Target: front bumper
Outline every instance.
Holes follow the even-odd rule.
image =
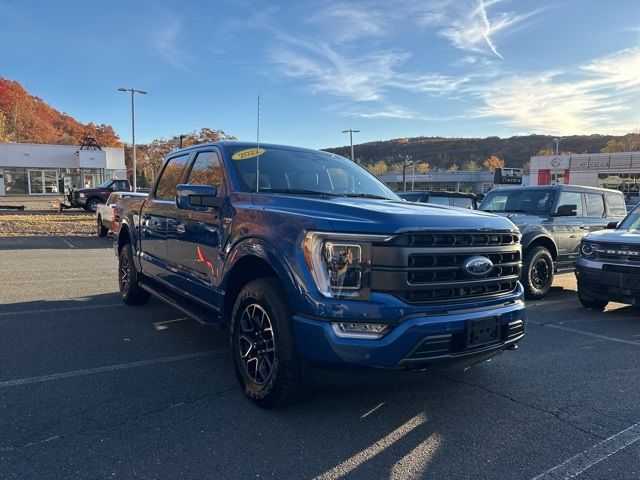
[[[298,315],[294,316],[294,326],[298,355],[306,366],[327,368],[374,367],[387,369],[425,370],[434,372],[460,370],[496,355],[520,341],[524,335],[526,320],[526,310],[522,300],[518,299],[510,304],[490,309],[461,310],[433,315],[415,314],[403,319],[385,336],[374,340],[337,337],[331,327],[331,319],[316,319]],[[498,341],[489,345],[474,347],[466,347],[466,338],[469,321],[492,317],[498,318],[500,333]]]
[[[579,292],[584,297],[595,300],[610,301],[634,305],[640,304],[640,266],[618,263],[603,262],[581,258],[577,261],[575,273],[577,279]]]

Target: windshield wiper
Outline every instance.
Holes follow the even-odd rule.
[[[265,193],[275,193],[294,194],[307,195],[328,196],[332,193],[319,191],[293,188],[282,189],[262,188],[258,193],[262,192]]]
[[[343,193],[338,195],[343,197],[358,198],[369,198],[373,199],[392,200],[389,198],[384,196],[366,193]]]

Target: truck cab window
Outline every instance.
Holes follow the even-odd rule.
[[[605,215],[604,199],[602,194],[586,193],[587,212],[587,216],[591,218],[603,218]]]
[[[193,164],[186,183],[193,185],[203,185],[214,186],[219,189],[222,183],[223,174],[219,156],[215,151],[204,151],[198,153],[195,161]]]
[[[162,200],[171,200],[175,199],[177,185],[179,184],[188,159],[188,155],[182,155],[171,159],[167,162],[156,187],[155,198]]]

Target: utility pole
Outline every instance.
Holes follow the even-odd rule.
[[[133,172],[133,191],[137,193],[137,167],[136,154],[135,131],[135,106],[134,97],[135,93],[146,95],[148,92],[143,90],[139,90],[132,88],[126,88],[120,87],[118,91],[131,93],[131,107],[132,129],[132,150]]]
[[[353,140],[353,133],[358,133],[361,131],[359,130],[350,129],[342,131],[342,133],[349,133],[350,137],[351,155],[351,161],[355,161],[354,153]]]

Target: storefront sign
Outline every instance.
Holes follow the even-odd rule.
[[[501,185],[522,185],[523,170],[514,168],[497,168],[494,173],[494,184]]]
[[[610,164],[609,158],[602,158],[592,159],[589,158],[585,159],[571,159],[577,163],[577,167],[581,169],[585,169],[589,170],[594,169],[605,169],[609,168]]]

